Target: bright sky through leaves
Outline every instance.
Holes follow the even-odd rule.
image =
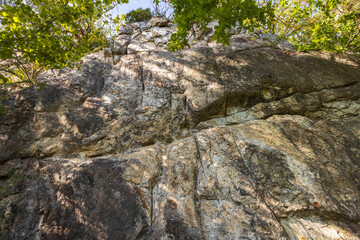
[[[139,8],[144,8],[142,9],[150,8],[151,10],[152,4],[152,0],[137,0],[133,1],[129,1],[129,3],[127,4],[123,4],[119,5],[112,10],[112,15],[115,16],[118,14],[120,15],[122,14],[126,14],[132,10],[135,10]]]

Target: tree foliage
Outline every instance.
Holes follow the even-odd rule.
[[[229,40],[231,36],[231,28],[235,27],[240,30],[240,29],[253,30],[261,25],[265,26],[269,24],[273,17],[273,12],[271,2],[266,4],[260,5],[254,0],[174,0],[169,0],[174,9],[174,21],[177,25],[178,31],[170,38],[170,50],[177,50],[189,45],[187,37],[194,24],[197,24],[201,29],[205,29],[208,24],[213,21],[217,21],[218,25],[215,29],[215,33],[214,38],[218,43],[229,44]]]
[[[11,59],[17,67],[16,69],[10,69],[3,65],[0,71],[4,74],[0,74],[0,80],[4,84],[10,84],[12,79],[8,76],[16,77],[27,81],[31,86],[34,78],[28,75],[27,67],[40,69],[70,67],[92,48],[98,46],[104,39],[104,35],[96,30],[95,23],[108,11],[114,7],[114,4],[119,3],[127,2],[127,0],[32,0],[14,0],[0,6],[0,22],[1,26],[0,37],[0,59]]]
[[[104,0],[77,0],[73,1],[65,0],[15,0],[12,6],[7,4],[1,8],[0,22],[3,28],[0,37],[0,57],[4,59],[13,57],[15,53],[19,53],[30,62],[36,63],[43,67],[58,67],[69,66],[87,51],[90,46],[89,40],[94,35],[89,31],[93,22],[101,17],[112,5],[114,1]],[[127,0],[117,0],[118,4]]]
[[[140,9],[130,11],[130,12],[125,15],[125,19],[126,23],[131,23],[138,22],[147,21],[151,19],[152,15],[150,8],[145,8],[147,9],[138,8]]]
[[[206,29],[207,25],[214,20],[219,23],[215,30],[214,40],[225,45],[229,43],[231,28],[248,31],[259,30],[264,33],[271,33],[291,42],[301,51],[306,50],[318,50],[332,51],[343,53],[345,52],[359,55],[360,51],[360,2],[356,0],[243,0],[169,0],[174,8],[174,19],[178,29],[177,33],[173,34],[170,45],[170,49],[177,50],[189,45],[187,37],[190,32],[193,25],[196,24],[202,29]]]
[[[360,2],[357,0],[309,0],[305,1],[293,0],[282,0],[278,1],[272,1],[275,17],[269,27],[262,27],[261,31],[272,33],[290,41],[293,44],[301,51],[306,50],[321,50],[332,51],[341,53],[348,52],[359,56],[360,50]]]

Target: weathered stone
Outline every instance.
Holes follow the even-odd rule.
[[[115,65],[116,64],[120,62],[122,56],[120,55],[116,55],[113,57],[113,61]]]
[[[170,39],[171,35],[174,31],[172,29],[168,28],[153,28],[152,31],[152,33],[155,39],[154,40],[155,44],[158,46],[166,46],[168,43]]]
[[[170,21],[170,19],[158,17],[152,17],[149,22],[150,22],[151,26],[154,27],[167,27],[169,25]]]
[[[298,239],[305,238],[334,239],[338,238],[355,239],[359,236],[360,206],[359,183],[353,179],[359,179],[360,135],[355,135],[348,130],[355,124],[359,130],[360,121],[334,123],[327,121],[315,122],[304,117],[287,115],[273,117],[266,121],[257,121],[229,127],[214,128],[203,131],[193,137],[174,142],[169,145],[155,145],[123,154],[81,162],[75,159],[17,160],[7,162],[0,173],[3,179],[10,179],[9,171],[21,171],[24,179],[15,184],[10,193],[3,201],[12,200],[5,210],[16,217],[3,218],[4,229],[2,239],[21,239],[25,237],[37,236],[43,239],[70,238],[96,238],[111,239],[115,236],[124,239],[132,239],[137,236],[143,239],[171,238],[180,239],[218,239],[219,235],[226,239]],[[122,223],[120,227],[116,223]]]
[[[137,27],[138,26],[131,24],[127,24],[129,25],[123,25],[119,28],[118,33],[119,35],[123,35],[123,34],[127,35],[131,35],[133,33],[133,29],[136,29]]]
[[[151,31],[152,35],[156,38],[163,37],[169,34],[174,32],[174,30],[170,28],[160,27],[155,27],[151,29]]]
[[[7,186],[0,195],[0,230],[0,239],[227,239],[360,239],[360,60],[349,56],[321,53],[299,53],[279,47],[276,39],[243,34],[234,35],[228,47],[204,41],[191,43],[193,48],[174,53],[166,51],[163,47],[173,28],[156,28],[144,31],[148,23],[131,24],[136,33],[119,35],[119,40],[130,41],[126,52],[116,55],[108,49],[84,56],[81,69],[46,70],[37,80],[45,85],[44,90],[26,89],[7,100],[8,111],[0,120],[0,186]],[[142,42],[140,35],[155,42]],[[23,177],[16,182],[16,173]]]
[[[138,30],[137,30],[135,31],[134,31],[133,35],[131,37],[131,41],[135,40],[139,38],[140,35],[141,37],[142,32]]]
[[[149,29],[150,27],[151,29],[151,24],[149,22],[143,21],[145,22],[136,22],[131,24],[131,26],[135,27],[133,28],[138,30],[141,31],[145,31]]]
[[[17,166],[11,166],[5,165],[5,168],[23,169],[23,179],[14,186],[14,190],[21,194],[6,210],[12,215],[2,220],[2,228],[1,239],[24,239],[28,238],[39,239],[135,239],[148,225],[141,197],[136,186],[125,181],[121,175],[121,166],[116,166],[113,161],[101,159],[83,164],[76,160],[67,159],[43,161],[42,160],[29,160],[17,162]]]
[[[102,51],[99,51],[95,52],[85,56],[83,59],[84,62],[90,62],[96,60],[96,61],[105,62],[105,57],[103,52]]]
[[[170,39],[171,35],[170,34],[163,37],[159,37],[154,39],[154,43],[158,46],[166,46]]]
[[[111,48],[104,48],[104,56],[107,57],[112,57],[113,53]]]
[[[154,37],[152,33],[153,32],[145,31],[143,32],[142,32],[140,36],[140,40],[143,42],[147,42],[151,41],[152,42],[154,41]]]
[[[127,54],[127,46],[129,45],[131,37],[130,35],[120,35],[119,37],[115,38],[114,43],[113,51],[114,55],[122,55]]]
[[[142,52],[147,52],[151,51],[156,50],[156,45],[152,42],[134,41],[128,45],[128,54],[132,54]]]

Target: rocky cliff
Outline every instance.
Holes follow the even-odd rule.
[[[81,69],[48,70],[38,79],[47,85],[44,90],[26,89],[6,103],[9,109],[6,115],[0,117],[0,180],[3,187],[1,191],[1,239],[230,239],[360,239],[360,60],[348,56],[320,53],[300,53],[292,51],[286,44],[266,38],[239,34],[232,36],[231,45],[225,48],[205,40],[192,42],[192,48],[174,53],[166,51],[165,44],[174,27],[166,21],[153,21],[149,24],[133,24],[122,28],[113,48],[85,56]]]

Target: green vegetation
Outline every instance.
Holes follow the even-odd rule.
[[[175,50],[189,46],[188,42],[186,38],[192,29],[193,24],[197,24],[200,28],[205,29],[206,25],[212,21],[218,21],[218,25],[215,31],[214,40],[225,45],[229,43],[231,28],[235,27],[239,30],[246,30],[250,32],[254,30],[259,30],[264,33],[270,33],[278,35],[282,39],[288,40],[300,50],[332,51],[340,53],[351,53],[358,56],[360,52],[360,2],[356,0],[260,0],[229,0],[225,1],[213,0],[169,0],[174,8],[174,20],[178,27],[178,32],[171,37],[170,49]]]
[[[36,78],[43,69],[53,68],[72,67],[74,63],[80,60],[83,55],[95,48],[105,44],[107,40],[105,35],[98,26],[106,13],[114,7],[116,3],[120,3],[127,2],[127,0],[76,0],[72,1],[68,0],[13,0],[5,4],[0,7],[0,22],[1,26],[0,37],[0,59],[4,60],[10,59],[11,64],[1,64],[0,73],[0,86],[32,86],[36,85]]]
[[[225,1],[211,0],[170,0],[170,2],[174,8],[174,21],[177,25],[178,31],[172,35],[170,42],[170,50],[177,50],[189,46],[187,38],[188,35],[192,29],[194,24],[197,24],[201,29],[205,29],[208,24],[214,20],[218,21],[218,25],[215,29],[214,40],[225,45],[228,44],[231,36],[231,28],[236,26],[239,30],[242,29],[252,31],[258,27],[268,25],[274,17],[271,2],[264,4],[259,4],[254,0],[229,0]]]
[[[305,1],[293,0],[273,0],[274,17],[270,25],[261,27],[261,31],[278,35],[282,38],[287,40],[297,47],[298,51],[311,50],[319,51],[323,50],[341,53],[347,52],[359,56],[360,50],[360,2],[357,0],[309,0]]]
[[[152,16],[151,10],[148,8],[144,9],[140,8],[139,9],[130,11],[130,12],[125,15],[125,19],[126,23],[130,23],[146,21],[150,20]]]

